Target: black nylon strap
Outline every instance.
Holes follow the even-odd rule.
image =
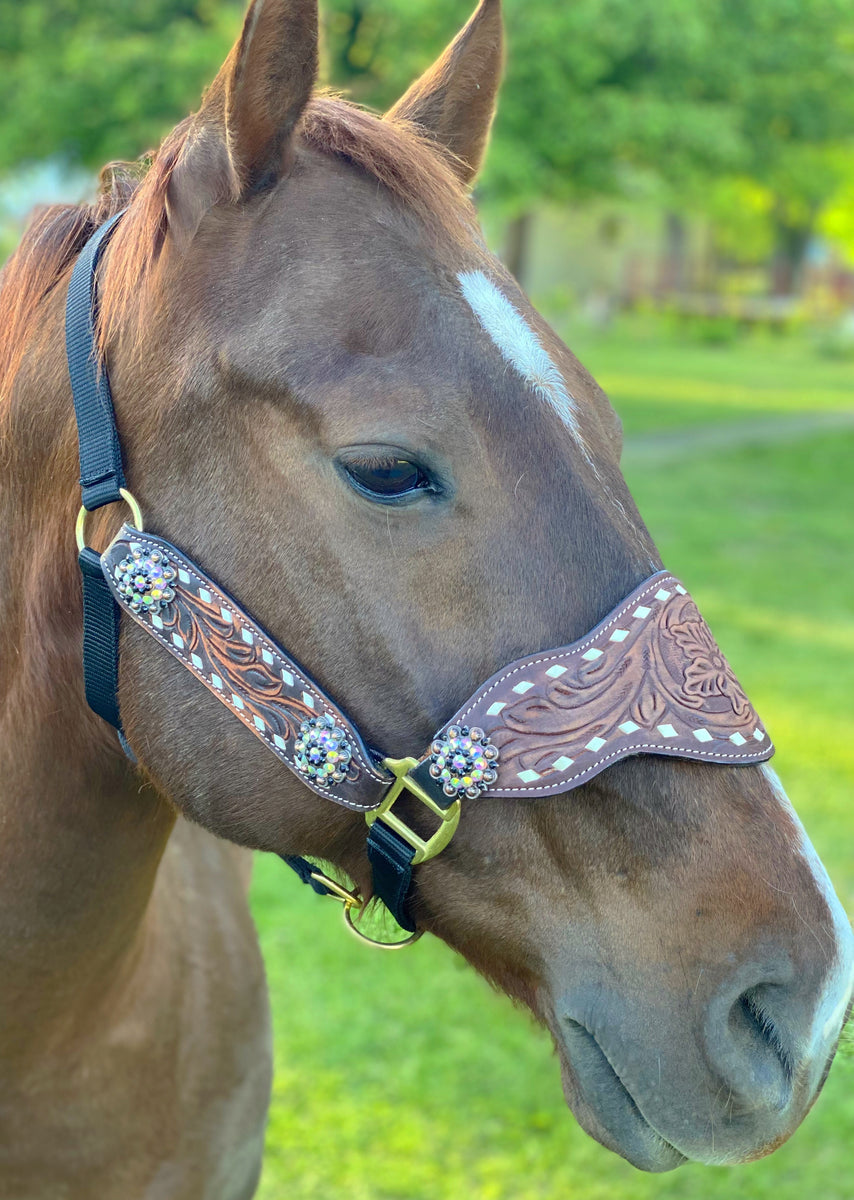
[[[95,347],[97,312],[96,270],[102,254],[123,213],[119,213],[102,225],[85,246],[75,265],[69,285],[66,306],[66,348],[77,422],[81,475],[82,501],[88,511],[120,499],[120,488],[125,487],[121,451],[106,368],[98,363]]]
[[[117,693],[118,681],[118,652],[119,630],[121,612],[114,600],[101,568],[100,556],[92,548],[84,547],[78,559],[82,574],[83,592],[83,656],[85,691],[88,704],[101,717],[122,733]]]
[[[85,508],[91,510],[120,499],[120,491],[125,485],[121,451],[106,368],[97,361],[95,334],[97,315],[96,269],[107,243],[123,213],[119,213],[99,228],[85,246],[73,270],[66,301],[66,349],[78,434],[82,497]],[[83,662],[86,699],[91,708],[118,731],[119,739],[129,757],[134,758],[122,731],[118,698],[118,668],[120,613],[104,577],[99,554],[85,546],[79,555],[83,592]]]
[[[312,877],[319,869],[303,857],[295,855],[291,856],[279,855],[282,859],[299,877],[301,881],[309,886],[319,895],[334,895],[320,880]]]
[[[412,861],[416,850],[402,839],[379,818],[372,824],[367,843],[367,851],[372,870],[375,893],[388,908],[399,925],[408,932],[415,932],[416,927],[408,911],[407,902],[412,880]]]

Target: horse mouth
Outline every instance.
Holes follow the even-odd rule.
[[[594,1036],[585,1026],[569,1017],[553,1024],[565,1097],[579,1124],[596,1140],[625,1159],[638,1169],[657,1173],[672,1170],[686,1162],[687,1158],[659,1134],[647,1120]]]

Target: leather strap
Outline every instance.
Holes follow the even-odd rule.
[[[497,780],[488,790],[488,795],[527,798],[563,793],[587,781],[616,761],[640,753],[690,758],[726,765],[758,763],[773,756],[774,746],[688,591],[675,576],[663,570],[640,585],[588,634],[572,644],[518,660],[498,672],[463,705],[440,732],[469,725],[483,731],[498,749]]]
[[[356,726],[310,676],[226,593],[173,545],[155,535],[139,532],[125,525],[102,557],[101,568],[107,584],[120,607],[188,668],[273,754],[319,795],[349,808],[365,812],[378,807],[393,779],[365,744]],[[148,579],[155,561],[151,555],[159,556],[155,564],[169,573],[168,590],[174,595],[160,607],[133,608],[135,601],[122,590],[123,563],[134,562],[134,578]],[[338,781],[322,774],[327,745],[337,742],[336,761],[349,754],[346,775]],[[300,732],[304,723],[328,718],[332,726],[325,740],[322,726],[313,737],[316,744],[301,752],[299,747],[308,745]],[[135,595],[148,594],[142,583]]]

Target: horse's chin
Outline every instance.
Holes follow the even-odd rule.
[[[638,1169],[655,1173],[673,1170],[687,1161],[686,1157],[668,1142],[649,1124],[596,1040],[588,1030],[575,1021],[563,1021],[559,1030],[553,1028],[561,1069],[562,1083],[566,1101],[582,1128],[602,1145],[618,1154]]]

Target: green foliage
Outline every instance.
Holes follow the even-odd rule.
[[[575,1124],[562,1102],[558,1067],[546,1036],[431,938],[395,956],[367,951],[345,935],[336,907],[301,888],[279,862],[260,859],[253,891],[273,995],[277,1064],[265,1170],[259,1200],[308,1200],[341,1195],[356,1200],[549,1200],[801,1200],[804,1195],[851,1200],[850,1132],[854,1124],[851,1051],[836,1064],[814,1109],[793,1138],[770,1158],[738,1168],[685,1167],[667,1176],[643,1176],[591,1141]],[[779,743],[777,766],[849,912],[854,911],[854,828],[850,800],[854,778],[854,750],[849,727],[854,621],[852,616],[854,515],[850,503],[851,432],[807,435],[796,441],[705,450],[702,435],[664,470],[631,452],[631,437],[669,427],[686,429],[787,416],[822,408],[851,411],[850,366],[815,361],[804,341],[785,342],[771,359],[762,343],[740,343],[727,352],[662,342],[650,326],[586,339],[581,355],[615,400],[630,435],[627,470],[631,486],[668,566],[687,580]]]

